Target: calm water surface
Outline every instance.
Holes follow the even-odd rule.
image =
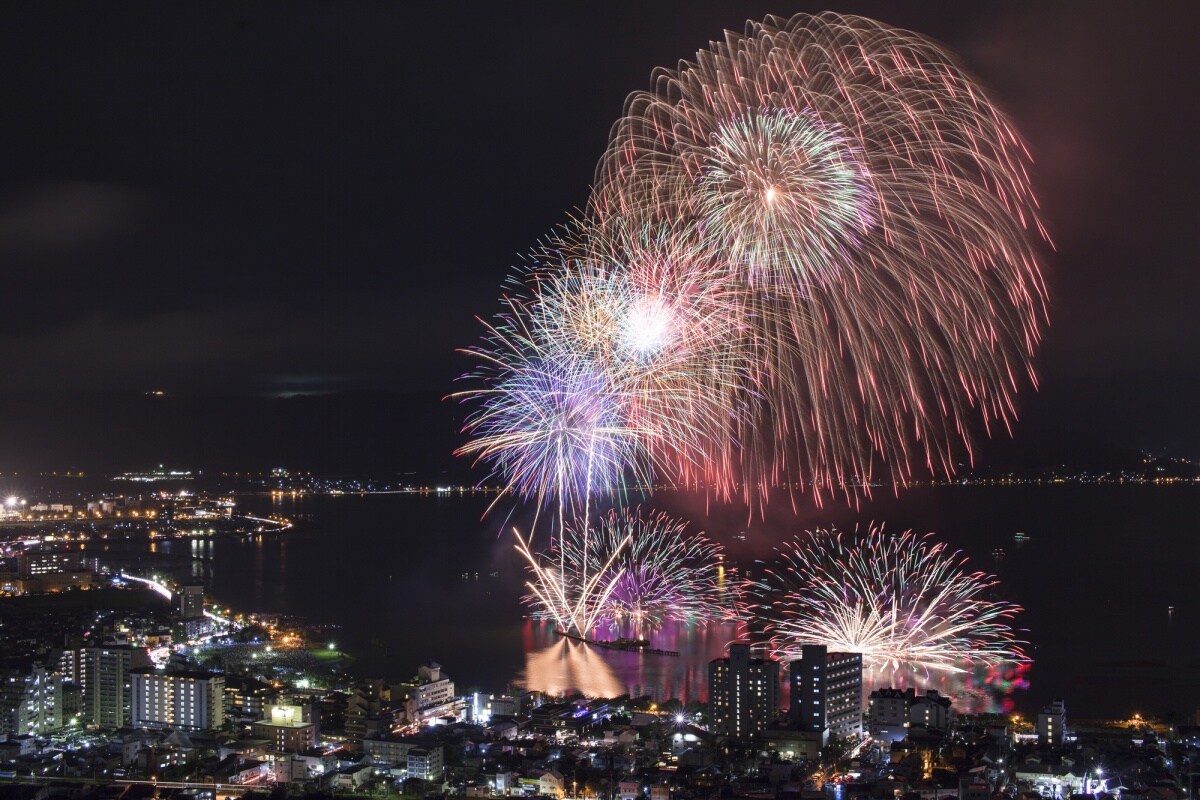
[[[1034,662],[1028,670],[929,677],[930,684],[962,699],[964,707],[1033,710],[1059,695],[1078,716],[1200,709],[1200,488],[1190,487],[1119,486],[927,487],[868,502],[857,512],[833,508],[751,524],[741,512],[709,509],[687,496],[660,496],[658,505],[692,519],[752,570],[755,558],[769,558],[774,543],[792,533],[820,525],[886,520],[889,528],[931,531],[968,556],[973,566],[1001,577],[1000,595],[1027,608],[1017,624],[1027,630]],[[522,566],[496,521],[479,521],[488,497],[376,495],[362,497],[242,498],[244,507],[305,517],[303,528],[285,536],[246,540],[227,538],[158,543],[153,553],[140,548],[124,556],[136,567],[162,569],[205,583],[212,598],[239,609],[289,613],[342,626],[337,646],[356,654],[360,671],[399,679],[430,658],[441,662],[461,688],[500,690],[515,678],[540,688],[703,698],[706,666],[738,632],[730,625],[668,627],[654,637],[655,646],[682,652],[678,658],[595,650],[558,640],[550,627],[522,616]],[[925,683],[923,676],[908,675],[896,682]],[[1031,537],[1025,543],[1013,541],[1017,530]]]

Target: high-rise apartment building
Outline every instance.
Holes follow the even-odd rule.
[[[1038,741],[1040,746],[1062,747],[1065,739],[1065,727],[1066,723],[1065,704],[1061,698],[1055,698],[1051,704],[1044,708],[1038,717]]]
[[[150,667],[131,670],[132,701],[132,726],[146,728],[164,728],[193,731],[218,728],[223,724],[224,676],[219,674],[203,671],[165,671]]]
[[[83,650],[83,667],[86,678],[83,688],[83,711],[88,721],[101,728],[117,728],[129,725],[131,721],[131,694],[130,671],[133,667],[134,657],[133,649],[126,645],[89,647]]]
[[[0,671],[0,737],[9,738],[26,735],[44,736],[62,729],[66,724],[63,711],[63,676],[53,669],[48,669],[40,662],[34,662],[31,666]]]
[[[771,725],[778,711],[777,690],[779,675],[779,663],[768,658],[752,658],[750,643],[739,642],[729,645],[728,657],[711,661],[709,665],[709,696],[712,712],[714,732],[738,739],[758,738]]]
[[[178,593],[178,604],[177,609],[182,619],[186,620],[197,619],[203,617],[204,605],[204,587],[199,585],[182,586]]]
[[[791,722],[803,731],[814,732],[828,731],[828,735],[838,738],[856,737],[862,735],[862,656],[857,653],[829,652],[824,645],[804,645],[801,657],[789,664],[791,693],[790,712]]]

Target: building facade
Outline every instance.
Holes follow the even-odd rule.
[[[914,695],[912,688],[906,691],[893,688],[883,688],[870,693],[869,700],[868,724],[870,735],[876,739],[897,742],[907,738],[909,724],[908,709]]]
[[[423,723],[452,712],[455,701],[453,681],[442,670],[441,664],[430,662],[419,667],[416,679],[410,683],[398,684],[392,688],[393,700],[398,701],[403,698],[406,719],[411,723]],[[397,697],[402,693],[403,697]]]
[[[951,717],[951,699],[941,695],[936,690],[928,690],[925,694],[916,696],[909,707],[909,717],[910,727],[918,727],[933,731],[947,731],[950,725]]]
[[[394,766],[406,764],[408,753],[412,750],[421,746],[421,742],[413,739],[392,734],[387,734],[376,737],[368,737],[362,741],[364,753],[372,764],[379,766]]]
[[[204,609],[204,587],[199,585],[182,586],[178,593],[178,604],[177,609],[181,619],[188,620],[202,618]]]
[[[410,749],[406,759],[406,777],[419,779],[427,781],[440,781],[444,774],[443,749],[441,745],[427,746]]]
[[[66,727],[68,721],[65,717],[63,695],[64,676],[56,671],[48,670],[40,663],[34,663],[24,679],[24,690],[20,705],[17,723],[18,735],[43,736]]]
[[[857,738],[863,735],[863,717],[862,654],[856,653],[833,652],[828,654],[826,712],[830,735],[839,738]]]
[[[919,696],[912,688],[904,690],[893,688],[884,688],[872,692],[869,698],[869,732],[872,737],[881,740],[897,742],[907,738],[911,728],[918,727],[933,731],[946,731],[950,726],[952,701],[935,690],[928,690]]]
[[[373,765],[404,769],[406,777],[427,780],[440,780],[445,773],[443,746],[419,737],[406,737],[388,734],[377,737],[369,737],[363,741],[363,752]]]
[[[253,722],[270,717],[268,709],[278,695],[278,691],[268,684],[253,678],[227,676],[225,681],[224,700],[224,714],[227,720],[231,718],[245,722]]]

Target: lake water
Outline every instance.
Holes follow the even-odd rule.
[[[1032,711],[1059,695],[1076,717],[1200,709],[1200,488],[1194,486],[1059,486],[918,488],[867,502],[856,512],[838,506],[749,523],[745,515],[683,495],[663,495],[656,504],[689,518],[728,548],[729,556],[753,568],[754,558],[769,558],[774,543],[807,527],[886,520],[890,529],[930,531],[971,558],[971,565],[1001,578],[1000,596],[1026,607],[1016,624],[1025,629],[1034,661],[1028,670],[931,677],[931,685],[961,699],[965,708]],[[179,577],[204,581],[212,598],[241,610],[281,612],[342,626],[337,646],[358,656],[357,670],[396,679],[410,675],[423,660],[439,660],[462,690],[472,687],[498,692],[516,678],[547,689],[577,688],[597,694],[633,693],[701,699],[705,694],[706,665],[738,633],[733,626],[669,627],[653,637],[655,646],[682,652],[678,658],[596,650],[558,640],[550,626],[526,619],[521,604],[523,568],[497,518],[479,521],[488,499],[480,496],[370,495],[241,499],[251,509],[303,516],[307,523],[289,535],[248,540],[223,538],[158,543],[153,553],[141,550],[127,554],[134,566],[169,570]],[[1022,544],[1013,539],[1019,530],[1030,538]]]

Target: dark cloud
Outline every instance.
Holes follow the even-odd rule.
[[[449,391],[454,371],[463,366],[454,353],[454,336],[470,326],[472,309],[446,300],[459,294],[452,287],[441,285],[399,292],[393,296],[358,293],[331,297],[326,304],[300,304],[241,298],[227,305],[207,304],[198,308],[124,315],[100,308],[45,330],[0,338],[0,360],[12,374],[20,375],[22,391],[91,391],[108,387],[125,393],[160,389],[189,392],[292,394],[368,386]]]

